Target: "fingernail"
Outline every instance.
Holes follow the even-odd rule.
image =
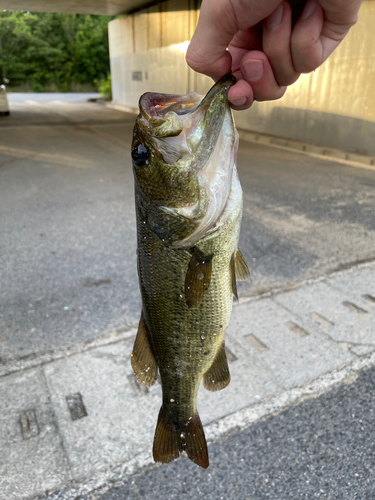
[[[234,105],[235,106],[243,106],[246,102],[246,97],[236,96],[229,98],[230,103]]]
[[[316,8],[317,4],[316,0],[309,0],[306,5],[302,13],[301,18],[301,19],[305,19],[311,15],[312,15]]]
[[[281,22],[283,15],[284,10],[284,6],[282,4],[274,10],[269,16],[265,19],[266,28],[270,28],[277,27]]]
[[[245,78],[248,81],[256,82],[262,78],[264,70],[263,67],[263,62],[262,60],[258,60],[248,59],[243,64],[241,69],[243,70]]]

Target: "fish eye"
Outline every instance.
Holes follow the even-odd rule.
[[[143,144],[139,144],[139,145],[135,147],[132,151],[131,155],[134,162],[136,166],[141,167],[149,164],[150,157],[148,148]]]

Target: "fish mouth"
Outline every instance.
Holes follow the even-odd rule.
[[[192,160],[191,167],[196,169],[205,164],[216,142],[226,113],[228,109],[228,93],[231,86],[237,81],[233,75],[226,75],[217,82],[204,97],[194,92],[184,95],[173,95],[148,92],[142,95],[139,102],[140,113],[137,119],[137,125],[148,137],[155,150],[159,152],[166,163],[173,164],[183,157],[188,157]]]
[[[173,137],[178,135],[184,130],[193,129],[192,132],[196,128],[204,115],[210,118],[210,129],[206,135],[214,136],[221,124],[225,110],[227,107],[229,89],[237,82],[233,75],[226,75],[217,82],[204,97],[194,92],[184,95],[173,95],[148,92],[142,95],[139,102],[140,113],[137,119],[137,123],[150,137],[159,138]],[[214,142],[215,137],[213,137],[210,142]]]

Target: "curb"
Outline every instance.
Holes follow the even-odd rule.
[[[370,156],[347,152],[342,150],[309,144],[304,142],[272,136],[244,130],[238,129],[239,136],[240,140],[250,142],[266,145],[282,149],[298,151],[300,153],[305,154],[327,160],[333,161],[351,166],[366,168],[371,170],[375,170],[375,156]]]

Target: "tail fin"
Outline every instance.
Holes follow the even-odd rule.
[[[207,445],[204,432],[200,418],[197,412],[196,415],[190,420],[186,426],[185,436],[186,450],[189,458],[195,463],[203,468],[207,468],[209,465],[209,459],[208,454]]]
[[[207,468],[209,464],[207,445],[201,421],[197,412],[187,423],[174,423],[162,405],[159,415],[155,434],[153,448],[153,457],[156,462],[168,463],[179,457],[181,452],[185,451],[190,459],[195,463],[203,468]]]
[[[182,447],[181,438],[180,440],[178,429],[169,418],[162,405],[159,413],[157,425],[155,433],[153,448],[153,455],[155,462],[168,463],[179,457]]]

